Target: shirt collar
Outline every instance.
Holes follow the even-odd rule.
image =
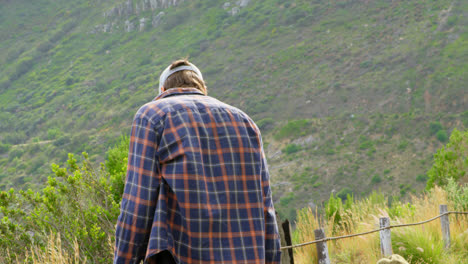
[[[162,93],[155,98],[154,97],[154,101],[170,96],[175,95],[180,95],[193,94],[204,95],[201,91],[195,88],[185,87],[181,88],[171,88]]]

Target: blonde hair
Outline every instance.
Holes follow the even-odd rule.
[[[166,81],[164,82],[163,86],[166,90],[168,89],[180,87],[193,87],[199,90],[204,94],[207,95],[207,88],[204,81],[194,72],[190,70],[183,70],[174,73],[168,77]],[[182,66],[189,66],[190,64],[187,59],[181,59],[173,62],[170,67],[171,70],[177,67]]]

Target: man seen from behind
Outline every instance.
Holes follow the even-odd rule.
[[[168,263],[250,263],[280,263],[280,244],[269,182],[269,175],[260,132],[252,119],[239,109],[208,96],[203,77],[198,68],[186,60],[179,60],[172,63],[160,76],[159,96],[139,109],[134,118],[131,135],[127,174],[120,214],[116,228],[116,243],[114,263]]]

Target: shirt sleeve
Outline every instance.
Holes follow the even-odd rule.
[[[160,182],[158,171],[159,163],[156,155],[158,142],[160,137],[156,127],[146,117],[142,117],[137,114],[133,122],[130,143],[127,172],[124,193],[122,199],[120,213],[116,227],[116,237],[114,257],[114,263],[138,263],[144,259],[153,220],[156,203],[158,189]]]
[[[278,228],[276,220],[275,211],[272,199],[272,194],[270,186],[270,178],[266,158],[262,147],[262,168],[261,173],[262,179],[262,183],[264,198],[265,231],[265,263],[270,264],[276,263],[280,263],[281,256],[280,241],[280,237],[278,232]]]

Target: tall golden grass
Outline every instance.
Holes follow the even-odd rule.
[[[68,252],[62,245],[60,234],[51,233],[48,238],[47,245],[43,248],[38,246],[34,246],[25,252],[23,260],[19,258],[21,257],[16,256],[16,263],[41,264],[70,264],[89,263],[87,257],[80,254],[80,246],[76,238],[73,242],[73,248],[72,252]],[[109,250],[109,254],[112,254],[113,250],[113,244],[109,236],[108,242]]]
[[[458,210],[457,205],[448,200],[447,193],[443,188],[435,187],[429,192],[421,196],[411,196],[411,204],[394,203],[389,209],[383,195],[374,194],[363,200],[354,202],[350,209],[341,211],[342,223],[338,228],[334,223],[333,215],[330,219],[325,219],[320,226],[317,214],[310,209],[304,209],[298,212],[294,243],[301,243],[314,240],[314,230],[320,227],[324,229],[327,236],[339,236],[364,232],[378,228],[378,217],[390,216],[392,224],[402,224],[420,222],[439,215],[439,204],[447,204],[450,210]],[[400,254],[411,263],[443,263],[452,264],[468,263],[468,217],[459,215],[449,215],[452,244],[449,251],[445,251],[441,233],[440,221],[436,220],[423,225],[391,229],[393,250],[395,254]],[[332,263],[376,263],[381,257],[380,251],[379,233],[327,242]],[[317,256],[315,244],[295,249],[294,256],[296,263],[307,264],[317,263]]]

